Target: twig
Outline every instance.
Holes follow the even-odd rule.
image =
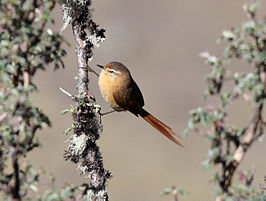
[[[6,111],[5,113],[3,113],[0,117],[0,123],[5,120],[8,115]]]
[[[88,65],[89,72],[91,72],[95,74],[95,75],[99,77],[99,75],[94,69],[89,66]]]
[[[30,83],[30,76],[28,71],[24,71],[23,73],[24,81],[24,87],[27,88],[28,88],[28,87]]]
[[[60,87],[59,88],[63,93],[72,98],[73,98],[73,95],[68,92]]]
[[[229,187],[230,187],[233,176],[237,168],[242,161],[249,147],[250,147],[257,137],[263,134],[263,129],[257,129],[262,127],[262,121],[263,101],[262,101],[254,108],[254,112],[251,120],[247,130],[243,142],[240,142],[235,151],[233,155],[234,160],[229,163],[229,164],[225,166],[223,175],[223,179],[220,181],[220,185],[223,190],[228,193]],[[260,80],[262,84],[262,87],[264,84],[264,80]],[[265,93],[265,87],[262,94],[262,97]],[[266,73],[263,71],[259,73]]]
[[[14,176],[13,174],[15,182],[13,189],[12,189],[13,191],[12,196],[13,194],[13,198],[19,201],[21,200],[20,191],[20,183],[19,170],[20,170],[18,162],[17,156],[16,153],[13,157],[13,162]]]

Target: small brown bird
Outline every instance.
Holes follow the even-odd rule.
[[[151,125],[164,135],[177,144],[181,146],[183,145],[180,142],[176,140],[174,136],[178,136],[173,130],[162,122],[157,119],[147,111],[143,109],[144,103],[143,97],[141,92],[139,88],[133,79],[129,71],[126,66],[121,63],[117,62],[111,62],[104,66],[96,65],[102,69],[99,78],[98,82],[101,93],[105,100],[114,110],[119,111],[129,111],[137,116],[139,115]]]

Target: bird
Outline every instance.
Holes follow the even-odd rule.
[[[121,63],[113,61],[109,63],[104,66],[98,64],[96,65],[102,69],[99,75],[98,83],[100,91],[107,104],[112,107],[115,111],[119,112],[124,111],[128,111],[132,113],[138,117],[139,116],[143,118],[147,122],[165,136],[178,145],[184,147],[175,137],[176,136],[181,137],[174,132],[171,128],[156,118],[142,107],[144,107],[144,100],[141,91],[136,83],[127,67]]]

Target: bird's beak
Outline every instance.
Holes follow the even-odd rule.
[[[103,69],[104,69],[104,66],[97,64],[97,66]]]

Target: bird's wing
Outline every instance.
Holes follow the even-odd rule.
[[[139,88],[132,78],[131,80],[133,80],[127,85],[120,87],[114,92],[113,96],[117,104],[121,107],[131,112],[137,116],[138,116],[139,113],[141,109],[144,105],[144,100],[141,92]]]

